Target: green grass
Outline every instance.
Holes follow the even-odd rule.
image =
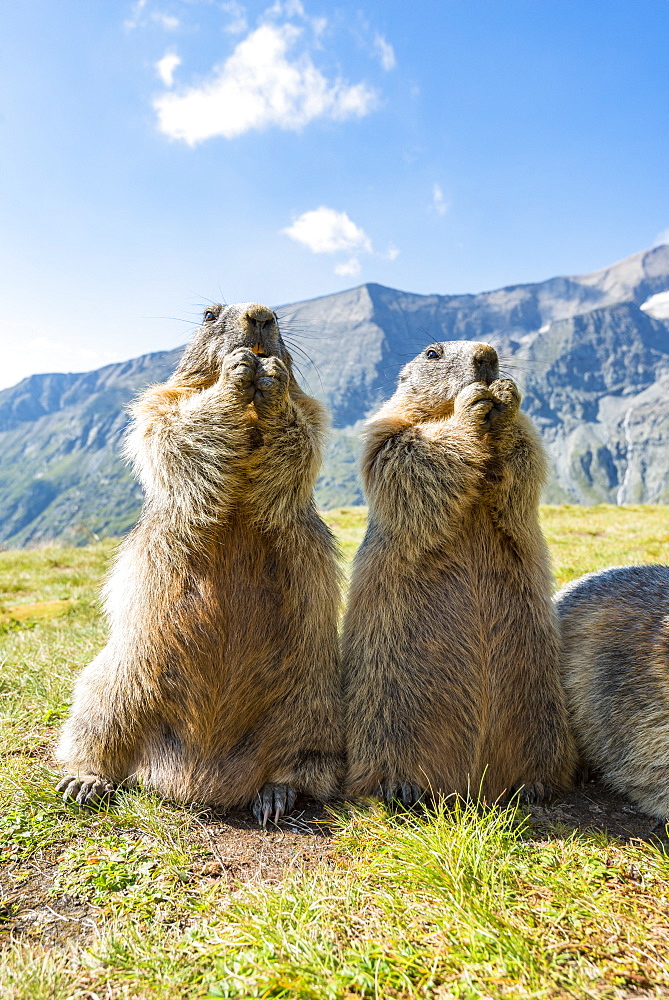
[[[659,563],[669,564],[669,506],[643,505],[619,507],[604,505],[589,507],[562,505],[542,507],[542,526],[550,547],[557,584],[560,586],[585,573],[616,565]]]
[[[324,519],[336,536],[340,547],[346,568],[348,571],[364,533],[366,522],[366,509],[362,507],[351,507],[334,509],[323,512]]]
[[[106,542],[87,548],[0,552],[0,879],[7,895],[0,909],[0,982],[7,1000],[73,1000],[200,997],[325,998],[515,998],[665,996],[669,994],[669,861],[661,847],[641,842],[624,843],[602,833],[568,831],[555,816],[539,829],[522,810],[437,810],[427,818],[388,814],[380,807],[343,811],[334,819],[333,852],[311,865],[296,853],[279,881],[212,877],[206,870],[217,858],[217,845],[203,830],[199,814],[171,806],[146,793],[127,793],[110,810],[83,814],[63,807],[52,790],[56,778],[48,754],[69,699],[73,677],[105,642],[96,595],[115,548]],[[603,566],[636,562],[669,562],[669,507],[583,508],[544,507],[542,517],[559,583]],[[59,933],[51,939],[38,929],[16,940],[1,928],[12,923],[14,903],[29,885],[32,905],[52,909]],[[326,514],[349,563],[364,530],[364,509],[342,509]],[[81,940],[75,932],[91,914],[98,931]],[[271,834],[267,850],[283,836]]]

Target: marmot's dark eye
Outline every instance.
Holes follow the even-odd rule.
[[[439,356],[438,352],[433,349],[428,349],[426,352],[426,357],[429,359],[437,359],[440,357]]]
[[[204,313],[204,321],[208,322],[215,321],[216,317],[215,313],[211,310],[206,310]]]

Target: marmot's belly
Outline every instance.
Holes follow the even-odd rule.
[[[420,784],[420,775],[434,791],[466,795],[482,793],[490,801],[528,779],[526,755],[522,749],[529,730],[536,722],[532,708],[537,680],[556,655],[555,633],[545,609],[546,599],[522,580],[511,579],[502,587],[496,577],[479,566],[477,575],[468,567],[444,567],[402,581],[405,619],[388,648],[393,650],[396,668],[412,691],[416,773],[410,776]]]
[[[445,566],[432,569],[429,574],[417,574],[412,578],[408,575],[396,585],[401,592],[402,629],[397,629],[397,639],[403,646],[418,651],[436,667],[450,665],[461,669],[469,665],[473,669],[494,669],[499,662],[513,657],[515,651],[522,649],[527,652],[527,632],[533,633],[536,628],[546,631],[552,623],[545,613],[547,602],[545,596],[534,592],[529,584],[509,579],[502,582],[492,574],[478,568]],[[389,628],[393,627],[392,619],[386,618]]]
[[[195,589],[185,615],[188,631],[180,632],[180,620],[165,623],[174,632],[174,653],[163,669],[162,684],[175,711],[158,721],[158,732],[147,735],[147,743],[158,744],[160,752],[186,768],[197,767],[197,761],[211,761],[218,772],[228,756],[238,763],[267,755],[270,741],[283,753],[280,732],[291,728],[277,721],[298,704],[301,693],[310,698],[320,656],[324,675],[330,671],[336,650],[336,621],[334,605],[331,614],[331,629],[327,629],[328,617],[312,593],[318,570],[302,563],[298,569],[291,558],[277,552],[269,539],[236,538],[212,560],[210,570]],[[304,636],[323,636],[315,658],[313,648],[304,642]],[[309,586],[299,586],[305,577]]]

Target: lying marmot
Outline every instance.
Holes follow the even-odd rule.
[[[669,820],[669,566],[643,566],[616,567],[587,575],[563,588],[555,597],[562,630],[563,676],[569,709],[582,764],[598,773],[612,788],[626,796],[649,815],[665,821]]]
[[[520,396],[513,381],[500,379],[497,352],[487,344],[463,341],[432,344],[401,371],[397,392],[366,425],[361,470],[369,505],[369,526],[355,562],[343,639],[343,662],[347,705],[348,793],[353,796],[374,794],[411,804],[426,793],[479,797],[490,803],[524,786],[524,798],[531,801],[567,783],[572,769],[573,751],[559,675],[559,648],[547,549],[538,524],[538,500],[546,466],[538,435],[519,408]]]
[[[333,538],[315,511],[311,492],[319,465],[324,418],[322,406],[299,389],[274,313],[262,305],[246,304],[211,308],[168,382],[148,389],[133,406],[134,423],[126,447],[147,494],[139,522],[123,545],[105,592],[110,641],[77,681],[73,707],[58,744],[57,758],[69,775],[58,786],[66,798],[86,805],[110,792],[114,785],[139,783],[181,803],[201,803],[226,809],[250,802],[262,822],[292,809],[297,792],[327,800],[341,782],[342,727],[337,622],[340,594]]]

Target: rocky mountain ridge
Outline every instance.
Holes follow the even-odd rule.
[[[332,438],[318,489],[319,501],[328,507],[362,501],[355,469],[358,423],[392,392],[400,366],[432,340],[478,339],[495,343],[507,371],[521,383],[525,407],[540,428],[553,464],[545,499],[557,502],[668,502],[669,494],[669,246],[659,246],[589,275],[559,278],[472,295],[417,295],[373,284],[277,309],[306,387],[330,406],[333,422]],[[181,349],[152,354],[83,374],[35,375],[0,393],[0,541],[6,545],[36,544],[55,537],[70,542],[125,531],[135,521],[142,494],[119,458],[128,402],[146,383],[164,380],[176,365]]]

